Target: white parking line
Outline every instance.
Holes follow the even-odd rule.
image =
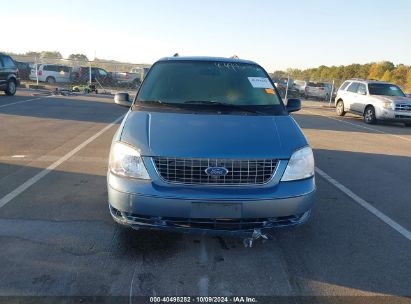
[[[209,283],[209,279],[208,276],[205,276],[201,277],[198,284],[199,290],[199,295],[202,296],[208,296]]]
[[[207,274],[203,274],[199,279],[198,285],[199,293],[200,296],[208,296],[209,284],[209,278]],[[200,266],[206,267],[208,262],[208,255],[205,242],[206,242],[204,235],[203,237],[202,235],[201,242],[199,261]]]
[[[32,98],[32,99],[17,101],[18,102],[9,103],[4,105],[0,105],[0,109],[1,108],[13,105],[27,102],[41,99],[46,98],[52,97],[50,96],[43,96],[45,97]]]
[[[4,207],[9,202],[20,194],[43,178],[52,171],[60,165],[69,159],[86,146],[114,125],[120,121],[121,121],[124,116],[123,114],[122,116],[118,118],[82,143],[59,159],[45,169],[40,172],[19,186],[11,192],[6,195],[0,199],[0,208]]]
[[[383,134],[391,136],[405,140],[411,142],[411,139],[402,136],[389,133],[376,129],[373,128],[360,125],[340,119],[317,113],[305,109],[301,110],[311,114],[324,117],[350,125],[367,130],[372,131]]]
[[[24,158],[27,156],[23,155],[13,155],[12,158]]]
[[[346,187],[317,167],[316,168],[316,173],[323,177],[325,179],[340,190],[347,195],[357,203],[388,225],[392,228],[398,232],[410,241],[411,241],[411,232],[384,214],[360,197],[354,193]]]

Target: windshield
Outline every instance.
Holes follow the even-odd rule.
[[[395,85],[390,84],[378,83],[370,83],[368,86],[370,95],[374,95],[393,96],[400,96],[405,97],[405,95],[399,87]]]
[[[271,106],[275,105],[283,107],[281,101],[268,77],[267,73],[258,65],[227,62],[201,61],[179,61],[171,62],[160,62],[154,65],[143,84],[137,97],[137,101],[158,101],[169,104],[183,104],[199,102],[204,106],[227,104],[237,106]]]

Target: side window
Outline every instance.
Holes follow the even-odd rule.
[[[100,69],[98,70],[100,75],[103,76],[107,76],[107,72],[104,70]]]
[[[350,83],[351,82],[344,82],[339,89],[340,90],[345,90],[348,86]]]
[[[4,57],[0,56],[0,68],[4,67],[3,66],[3,61],[2,63],[3,58]]]
[[[15,68],[16,66],[13,60],[8,56],[3,56],[2,58],[3,64],[5,68]]]
[[[348,87],[347,91],[351,92],[356,93],[358,89],[359,83],[355,82],[354,82]]]
[[[357,91],[357,93],[362,95],[366,95],[366,93],[367,93],[365,84],[361,84],[363,83],[359,84]]]
[[[61,67],[54,65],[49,65],[48,68],[49,71],[58,72],[62,71],[61,70]]]
[[[44,71],[53,71],[52,66],[48,65],[44,65],[43,68]]]

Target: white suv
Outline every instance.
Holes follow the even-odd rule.
[[[339,116],[344,116],[346,112],[350,112],[364,116],[364,123],[373,124],[380,120],[389,120],[402,122],[407,126],[411,126],[411,98],[407,97],[399,87],[393,84],[379,81],[358,79],[352,79],[344,82],[339,89],[335,101],[336,111]]]
[[[45,64],[40,64],[37,70],[38,80],[41,82],[46,82],[50,84],[59,83],[65,83],[70,82],[70,71],[71,71],[70,67],[61,65]],[[30,79],[36,81],[36,71],[35,67],[31,69]]]

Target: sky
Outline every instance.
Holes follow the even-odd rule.
[[[389,1],[375,0],[291,0],[202,0],[115,0],[25,1],[1,1],[1,24],[11,24],[13,33],[0,41],[0,50],[18,53],[49,50],[60,51],[65,58],[74,53],[84,53],[91,59],[95,57],[137,63],[152,63],[160,58],[176,54],[192,56],[200,55],[229,57],[233,55],[258,62],[269,71],[297,68],[303,69],[323,65],[345,65],[353,63],[364,63],[388,60],[396,63],[411,64],[411,0],[393,0]]]

